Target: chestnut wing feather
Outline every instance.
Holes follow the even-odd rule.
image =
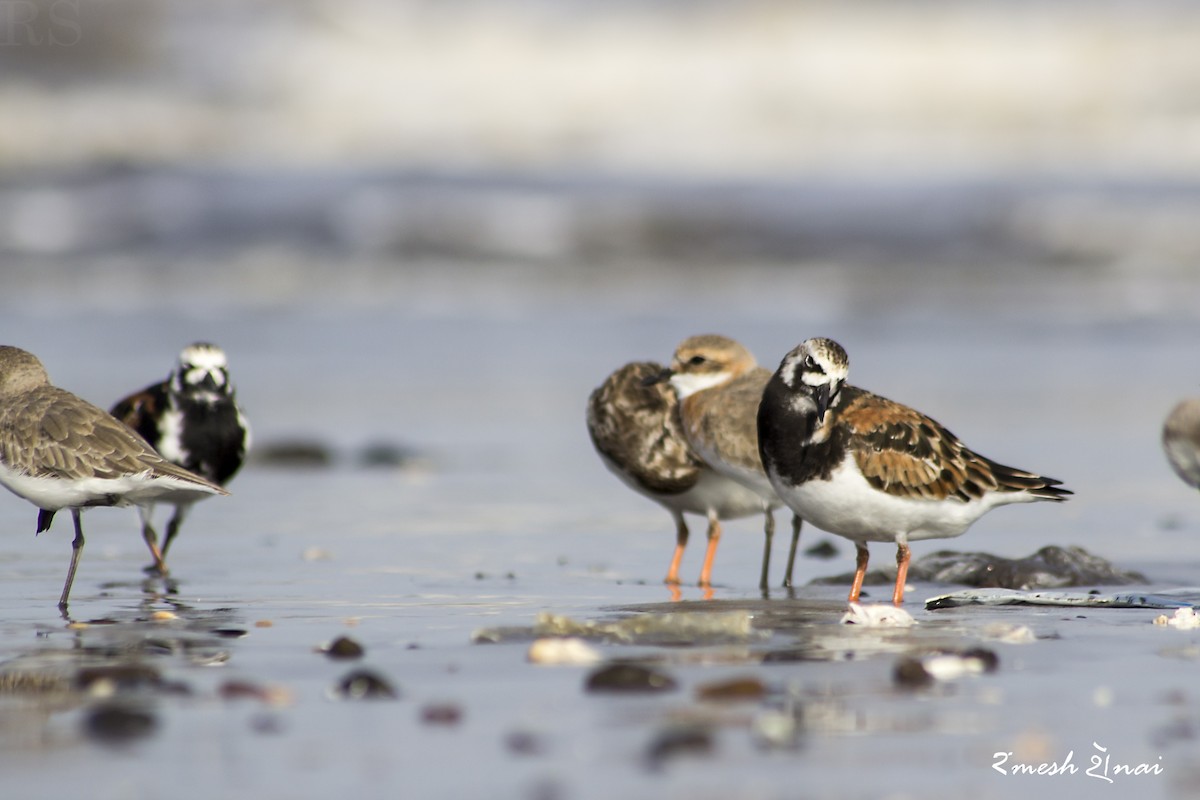
[[[986,493],[1001,488],[991,462],[968,449],[950,432],[935,421],[910,408],[867,392],[861,392],[852,398],[839,416],[852,429],[848,445],[860,470],[872,486],[895,496],[914,499],[942,500],[950,498],[966,501],[980,498]]]

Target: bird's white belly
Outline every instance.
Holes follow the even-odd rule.
[[[861,474],[849,455],[846,461],[833,472],[829,480],[815,479],[794,488],[776,482],[776,489],[787,504],[806,521],[824,530],[858,541],[888,541],[954,537],[961,534],[994,503],[987,500],[965,502],[954,499],[930,500],[904,498],[873,488]]]
[[[677,510],[706,515],[710,509],[715,511],[721,519],[734,519],[766,511],[777,506],[778,502],[770,502],[757,492],[739,483],[711,470],[702,470],[697,484],[687,491],[676,496]]]
[[[755,469],[749,469],[723,459],[720,453],[701,440],[689,438],[689,442],[699,457],[717,473],[736,482],[753,491],[769,502],[777,506],[779,502],[775,491],[765,473]]]
[[[195,500],[213,493],[204,487],[165,476],[153,476],[150,470],[113,479],[91,477],[74,479],[33,476],[13,469],[5,464],[0,464],[0,482],[9,490],[40,508],[49,510],[94,505],[145,505],[161,500],[178,502]]]

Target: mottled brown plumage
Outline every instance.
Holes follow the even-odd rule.
[[[1063,492],[1053,488],[1053,482],[1041,476],[999,464],[970,450],[954,434],[932,419],[908,407],[853,386],[845,386],[836,418],[851,431],[847,445],[864,477],[875,488],[897,497],[937,500],[952,498],[964,501],[981,499],[988,492],[1011,492],[1026,491],[1035,496],[1056,500]]]
[[[601,454],[618,463],[639,486],[652,493],[677,494],[694,487],[705,464],[691,450],[683,434],[676,395],[668,384],[651,381],[663,371],[661,365],[651,362],[633,362],[616,371],[589,396],[586,425],[594,445]]]
[[[69,392],[50,385],[44,385],[22,393],[20,406],[7,404],[0,408],[0,459],[9,466],[35,477],[115,479],[124,476],[148,471],[155,475],[170,476],[205,487],[219,494],[228,494],[218,486],[161,458],[141,437],[98,407],[88,404]]]
[[[763,511],[763,503],[757,493],[713,471],[691,448],[682,430],[679,405],[674,389],[660,379],[663,367],[652,362],[632,362],[614,372],[589,397],[587,412],[588,433],[607,467],[631,488],[668,509],[676,525],[676,546],[666,578],[667,584],[678,584],[681,561],[689,535],[683,513],[702,514],[708,519],[708,545],[699,585],[709,587],[715,543],[720,539],[720,520],[738,518]]]
[[[1162,434],[1162,444],[1170,464],[1178,476],[1192,487],[1200,488],[1200,398],[1190,398],[1182,401],[1173,408],[1165,421]]]

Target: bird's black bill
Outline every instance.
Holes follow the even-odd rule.
[[[656,374],[648,376],[642,380],[642,385],[646,387],[668,381],[674,373],[669,367]]]
[[[822,423],[830,402],[830,388],[828,384],[822,384],[814,388],[814,392],[817,409],[818,424]]]

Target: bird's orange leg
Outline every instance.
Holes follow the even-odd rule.
[[[712,567],[721,536],[721,529],[719,520],[715,514],[709,514],[708,542],[699,581],[699,587],[710,587]]]
[[[897,606],[902,605],[911,553],[909,546],[905,543],[899,543],[897,554],[897,576],[893,596],[893,604]]]
[[[849,598],[849,602],[854,603],[858,602],[866,572],[869,558],[869,554],[867,546],[861,543],[856,543],[856,569]]]

